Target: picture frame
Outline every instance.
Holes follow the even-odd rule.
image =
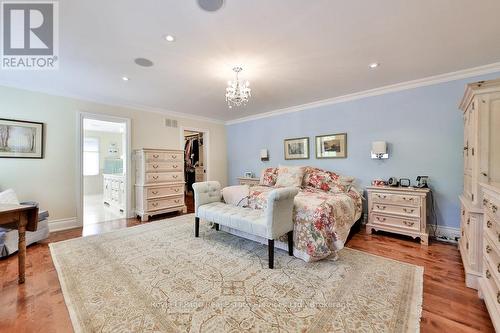
[[[299,138],[290,138],[284,140],[284,156],[285,160],[292,160],[309,159],[309,137],[303,137]]]
[[[347,133],[335,133],[337,134],[332,134],[316,136],[315,144],[316,150],[316,159],[342,158],[347,158]]]
[[[0,118],[0,158],[27,158],[42,159],[44,156],[44,124],[40,122],[35,122],[22,120],[8,119]]]

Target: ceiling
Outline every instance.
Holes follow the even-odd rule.
[[[500,61],[500,45],[498,38],[500,31],[500,0],[439,0],[402,1],[398,0],[367,1],[363,0],[340,1],[328,0],[226,0],[223,8],[214,13],[202,11],[194,0],[153,0],[149,1],[123,0],[117,5],[116,0],[65,0],[59,2],[60,20],[60,67],[58,71],[0,71],[1,84],[115,104],[147,107],[222,120],[230,120],[397,83],[488,64]],[[228,109],[224,97],[226,82],[234,77],[231,68],[238,64],[244,68],[241,77],[250,81],[253,95],[247,107]],[[137,56],[153,60],[155,66],[147,68],[136,66],[133,61]],[[170,44],[161,37],[171,33],[177,39]],[[379,68],[372,70],[367,67],[371,62],[380,62]],[[122,75],[131,78],[126,82],[122,80]]]
[[[101,120],[85,118],[84,121],[84,130],[87,131],[108,132],[115,133],[124,133],[125,129],[125,123],[116,122],[102,121]]]

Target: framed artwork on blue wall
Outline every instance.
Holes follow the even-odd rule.
[[[309,137],[304,137],[302,138],[293,138],[284,140],[284,154],[285,160],[304,159],[309,159]]]
[[[336,134],[332,134],[326,135],[316,136],[316,158],[320,159],[329,158],[347,158],[347,133],[338,133]]]

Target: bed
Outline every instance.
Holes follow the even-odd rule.
[[[311,167],[306,167],[300,179],[300,187],[298,195],[294,198],[294,256],[298,257],[307,262],[317,261],[329,257],[336,257],[337,252],[343,248],[352,227],[356,221],[360,219],[362,211],[362,196],[352,185],[353,179],[349,177],[343,177],[333,172]],[[261,185],[251,186],[248,199],[248,207],[255,209],[261,209],[265,208],[267,196],[274,187],[283,185],[276,181],[279,168],[268,168],[263,171],[260,181]],[[286,236],[275,243],[276,247],[287,249]]]

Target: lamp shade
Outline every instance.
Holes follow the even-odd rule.
[[[266,149],[261,149],[260,152],[260,156],[261,160],[268,160],[269,156],[268,154],[268,150]]]
[[[387,152],[387,145],[385,141],[376,141],[372,142],[372,153],[375,154],[386,154]]]

